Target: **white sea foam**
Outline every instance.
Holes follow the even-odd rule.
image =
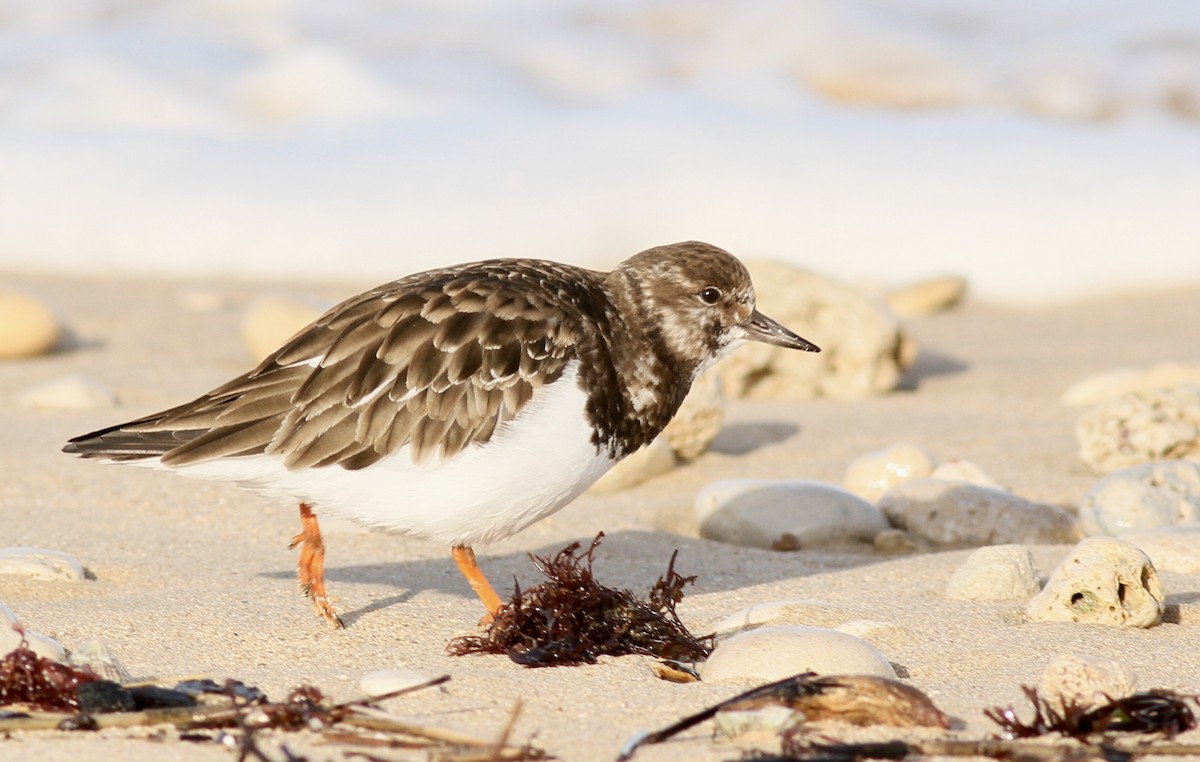
[[[1191,0],[1086,4],[931,0],[787,2],[615,2],[611,0],[373,3],[366,0],[173,0],[152,4],[8,1],[0,34],[0,267],[43,270],[384,280],[426,266],[490,256],[543,256],[602,266],[649,245],[687,238],[707,239],[746,257],[778,256],[841,277],[899,282],[947,272],[966,275],[978,295],[1023,301],[1200,280],[1200,16]]]

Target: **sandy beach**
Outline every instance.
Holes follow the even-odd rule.
[[[270,504],[233,486],[79,461],[58,452],[68,437],[191,398],[251,366],[237,327],[247,303],[260,293],[286,292],[333,300],[372,284],[353,283],[324,287],[10,275],[3,280],[52,304],[74,334],[72,346],[49,356],[0,364],[0,401],[6,433],[0,440],[0,545],[48,547],[78,556],[95,579],[68,584],[0,575],[0,598],[30,627],[72,648],[87,640],[102,639],[135,676],[161,679],[197,675],[237,678],[279,698],[303,682],[338,700],[352,698],[365,672],[399,667],[452,676],[446,686],[385,703],[395,714],[488,737],[500,733],[518,700],[524,705],[512,735],[566,760],[609,760],[635,730],[657,728],[749,687],[749,683],[671,684],[654,676],[650,657],[626,657],[575,668],[526,669],[500,656],[449,657],[446,643],[473,630],[481,609],[442,547],[327,521],[328,583],[348,626],[342,631],[327,630],[296,592],[288,541],[298,528],[295,506]],[[969,458],[1020,496],[1073,509],[1097,478],[1080,460],[1072,431],[1079,412],[1058,401],[1065,387],[1091,372],[1165,361],[1200,362],[1194,327],[1200,291],[1192,288],[1017,309],[969,301],[953,310],[908,322],[922,353],[899,391],[857,402],[732,402],[725,427],[708,455],[654,480],[615,495],[586,495],[559,513],[503,543],[479,549],[481,564],[502,591],[540,581],[526,554],[547,554],[605,531],[594,569],[601,583],[645,593],[679,548],[678,570],[699,578],[678,610],[697,634],[750,603],[800,599],[810,603],[800,624],[832,626],[856,619],[887,623],[871,639],[906,682],[924,691],[955,720],[954,734],[974,738],[995,730],[982,709],[1023,702],[1020,685],[1036,684],[1049,659],[1064,652],[1118,659],[1137,673],[1140,687],[1200,691],[1200,576],[1163,573],[1167,621],[1147,630],[1027,621],[1020,602],[983,603],[946,600],[943,589],[969,550],[886,557],[868,550],[765,552],[700,540],[690,507],[698,490],[713,479],[738,476],[815,479],[837,484],[852,458],[898,441],[917,442],[942,458]],[[11,759],[224,760],[231,752],[215,744],[179,741],[174,732],[22,733],[0,740],[0,757]],[[116,409],[36,411],[16,402],[21,391],[76,372],[112,388],[120,400]],[[701,726],[638,754],[645,761],[734,759],[739,751]],[[317,733],[266,737],[262,748],[275,755],[280,742],[312,759],[343,759],[346,748],[324,744]],[[1043,577],[1063,558],[1069,546],[1031,548]],[[388,750],[388,757],[423,759],[423,753]]]

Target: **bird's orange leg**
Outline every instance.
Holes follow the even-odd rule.
[[[344,624],[334,611],[325,587],[325,550],[316,515],[308,504],[302,502],[299,507],[302,527],[300,532],[292,538],[289,549],[300,547],[297,569],[297,576],[301,589],[310,600],[316,612],[320,616],[334,628],[342,628]]]
[[[488,611],[479,624],[489,624],[495,617],[504,604],[477,564],[474,552],[470,547],[460,545],[452,547],[452,555],[460,571],[469,583]]]

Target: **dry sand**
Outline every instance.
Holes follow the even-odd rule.
[[[58,452],[67,437],[189,399],[250,366],[237,326],[245,304],[263,288],[241,285],[11,276],[6,282],[44,296],[76,333],[76,347],[48,357],[0,365],[0,402],[6,435],[0,440],[0,546],[43,546],[75,554],[96,577],[73,585],[0,576],[0,597],[27,625],[72,647],[92,638],[104,640],[136,676],[233,676],[281,698],[292,686],[310,682],[337,699],[353,697],[359,676],[371,670],[404,667],[453,676],[447,686],[386,704],[396,714],[485,736],[500,732],[517,700],[525,702],[513,738],[530,739],[564,760],[610,760],[635,729],[660,727],[747,687],[733,684],[670,684],[653,677],[649,658],[607,659],[588,667],[530,670],[495,656],[449,657],[446,643],[473,629],[482,610],[441,546],[328,523],[329,584],[349,627],[328,631],[296,592],[288,541],[298,528],[295,506],[272,505],[231,485],[197,482],[153,471],[81,462]],[[752,602],[789,599],[816,600],[811,625],[866,619],[894,624],[874,641],[908,681],[929,694],[971,736],[994,730],[980,710],[1021,701],[1020,684],[1035,684],[1049,658],[1064,652],[1118,658],[1138,673],[1141,686],[1200,691],[1200,576],[1162,575],[1172,622],[1145,631],[1024,621],[1019,604],[946,601],[941,591],[967,550],[902,557],[810,551],[777,553],[726,546],[698,539],[688,517],[696,490],[711,479],[734,476],[796,477],[838,482],[852,457],[904,439],[920,443],[940,457],[970,458],[1022,496],[1073,508],[1096,479],[1077,458],[1072,428],[1078,413],[1058,403],[1062,389],[1083,375],[1121,365],[1200,360],[1200,290],[1115,297],[1030,310],[974,304],[910,322],[923,353],[902,391],[859,402],[736,403],[713,451],[687,467],[620,494],[583,497],[563,511],[504,543],[481,549],[481,564],[501,589],[539,581],[525,554],[547,553],[605,530],[595,569],[602,583],[645,591],[664,569],[673,548],[680,549],[678,568],[700,578],[679,612],[696,632]],[[0,759],[230,759],[230,752],[212,744],[147,740],[107,731],[97,734],[22,734],[0,741]],[[52,412],[23,409],[14,397],[31,386],[71,373],[83,373],[115,390],[122,401],[116,410]],[[738,756],[703,725],[662,746],[646,748],[637,758],[713,760]],[[317,759],[342,759],[341,751],[303,733],[286,739],[289,748]],[[1041,573],[1048,573],[1068,548],[1042,547],[1033,550]],[[181,305],[199,289],[220,299],[214,310],[190,310]],[[306,290],[333,300],[369,283]]]

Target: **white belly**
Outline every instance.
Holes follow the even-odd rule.
[[[335,465],[289,472],[277,457],[267,455],[247,456],[206,462],[170,469],[187,476],[233,481],[266,495],[310,503],[317,512],[348,518],[376,529],[412,535],[451,545],[469,545],[502,539],[564,507],[617,462],[596,449],[585,413],[585,395],[576,383],[578,363],[573,360],[556,383],[537,389],[529,403],[513,421],[498,429],[487,444],[471,446],[445,462],[415,466],[407,455],[407,447],[365,469],[347,470]]]

